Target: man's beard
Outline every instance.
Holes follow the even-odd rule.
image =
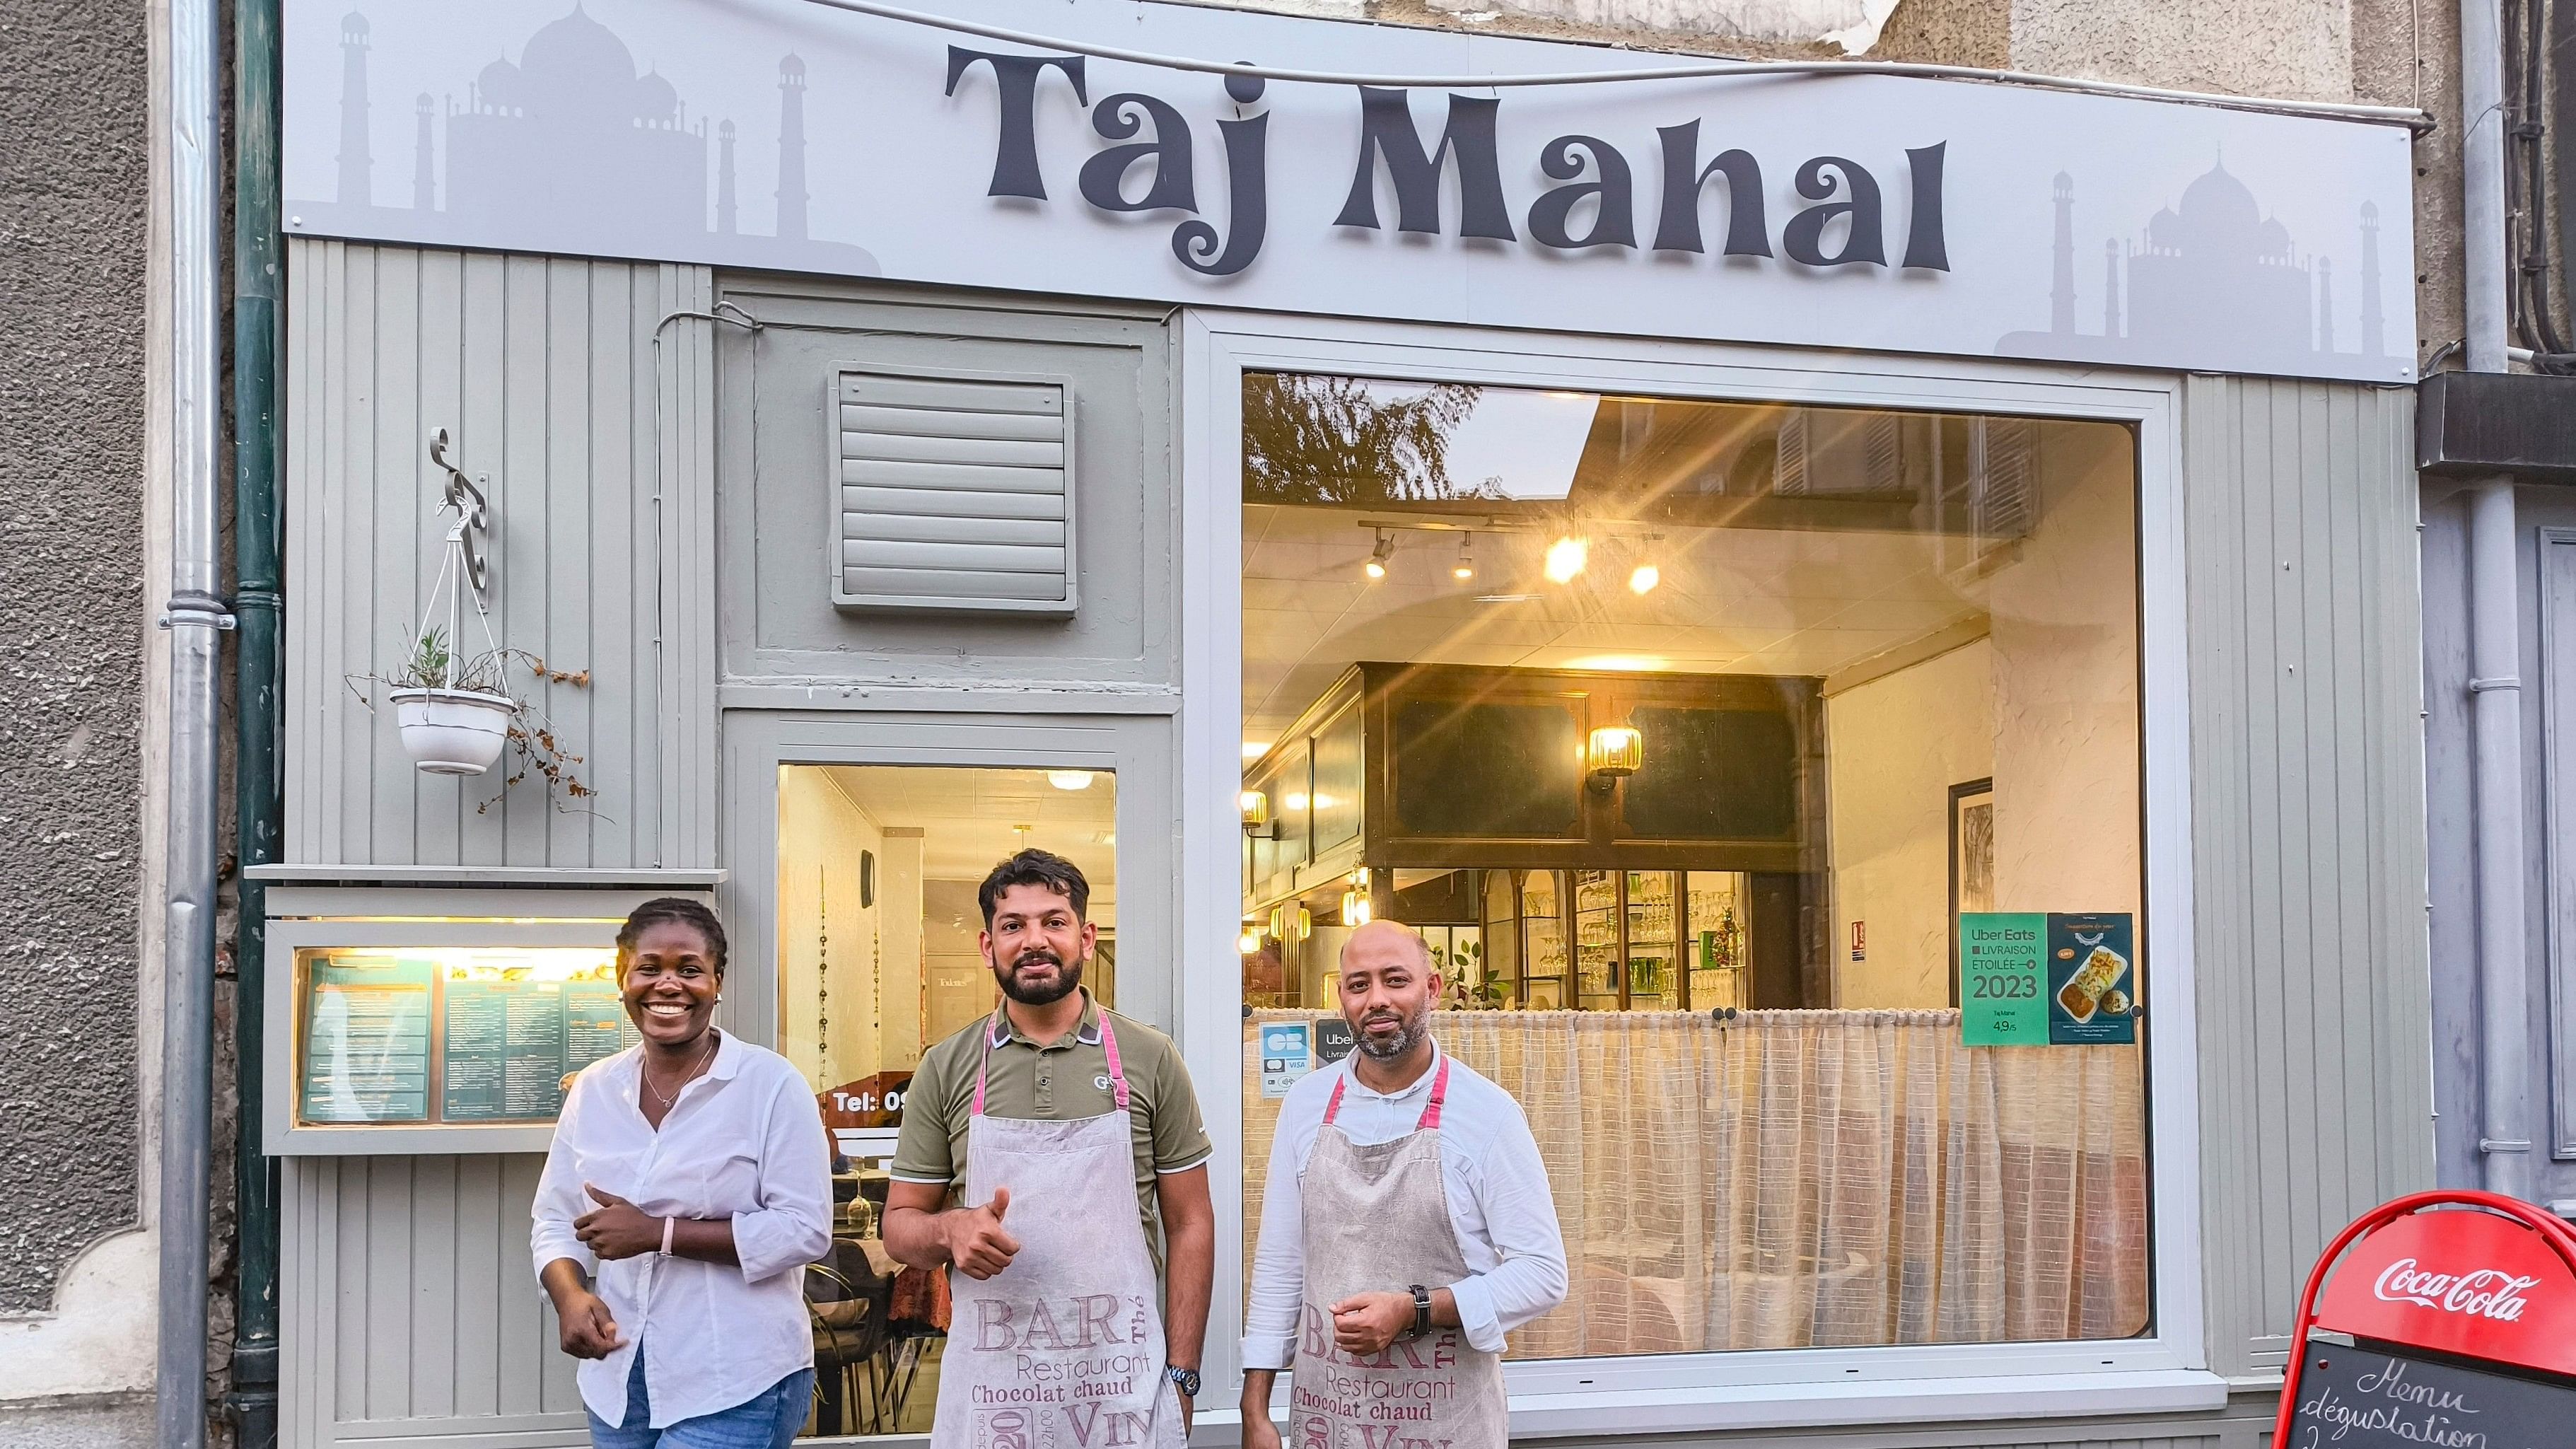
[[[1008,967],[996,967],[995,974],[1001,992],[1015,1003],[1032,1006],[1046,1006],[1063,999],[1080,987],[1083,965],[1081,961],[1065,963],[1050,950],[1034,949],[1022,952]],[[1044,986],[1022,986],[1018,978],[1019,966],[1033,960],[1056,961],[1058,969],[1055,979]]]
[[[1372,1060],[1390,1061],[1402,1058],[1421,1042],[1427,1033],[1428,1006],[1422,1010],[1400,1020],[1396,1030],[1382,1041],[1368,1033],[1366,1019],[1354,1033],[1355,1046]]]

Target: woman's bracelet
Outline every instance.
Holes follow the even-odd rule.
[[[660,1255],[667,1258],[673,1256],[676,1221],[676,1217],[665,1217],[664,1228],[660,1250]]]

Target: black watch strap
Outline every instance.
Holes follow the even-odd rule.
[[[1431,1313],[1432,1299],[1430,1290],[1422,1284],[1410,1285],[1409,1289],[1414,1305],[1414,1321],[1408,1337],[1418,1338],[1427,1334],[1431,1326]]]

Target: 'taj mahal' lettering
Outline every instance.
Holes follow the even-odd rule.
[[[1444,234],[1443,175],[1454,172],[1459,200],[1456,235],[1500,241],[1527,241],[1556,250],[1640,247],[1635,172],[1628,157],[1607,140],[1579,133],[1555,137],[1538,150],[1538,169],[1554,182],[1516,218],[1503,186],[1496,131],[1500,99],[1451,94],[1437,145],[1426,148],[1403,90],[1361,86],[1360,141],[1349,192],[1333,225],[1381,231],[1376,182],[1382,169],[1395,194],[1395,231]],[[1775,254],[1761,164],[1746,148],[1726,148],[1704,162],[1699,120],[1658,128],[1656,221],[1650,245],[1658,252],[1706,253],[1701,207],[1710,180],[1724,181],[1726,219],[1719,250],[1725,256],[1774,258],[1810,268],[1889,265],[1884,187],[1878,175],[1847,156],[1817,155],[1798,165],[1791,179],[1802,206],[1781,225]],[[1267,236],[1268,111],[1216,121],[1224,161],[1230,235],[1200,217],[1191,123],[1171,102],[1142,92],[1121,92],[1091,105],[1090,126],[1108,144],[1081,163],[1075,183],[1084,203],[1104,213],[1184,212],[1169,241],[1178,261],[1201,274],[1223,278],[1251,267]],[[1035,142],[1035,93],[1047,70],[1059,71],[1079,102],[1090,104],[1084,56],[1002,54],[950,47],[945,93],[952,96],[974,66],[989,65],[996,86],[998,134],[988,196],[1048,199]],[[1948,271],[1942,188],[1947,142],[1905,150],[1909,207],[1898,267]],[[1261,78],[1237,74],[1224,82],[1239,110],[1258,103],[1266,90]],[[1148,168],[1141,193],[1128,183],[1139,167]],[[1587,201],[1593,204],[1578,230],[1577,211]]]

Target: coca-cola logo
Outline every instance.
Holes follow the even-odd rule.
[[[2410,1303],[2435,1310],[2509,1322],[2518,1321],[2527,1302],[2521,1295],[2540,1281],[2536,1278],[2512,1275],[2497,1269],[2481,1269],[2455,1275],[2423,1270],[2412,1257],[2390,1263],[2374,1283],[2374,1295],[2382,1301]]]

